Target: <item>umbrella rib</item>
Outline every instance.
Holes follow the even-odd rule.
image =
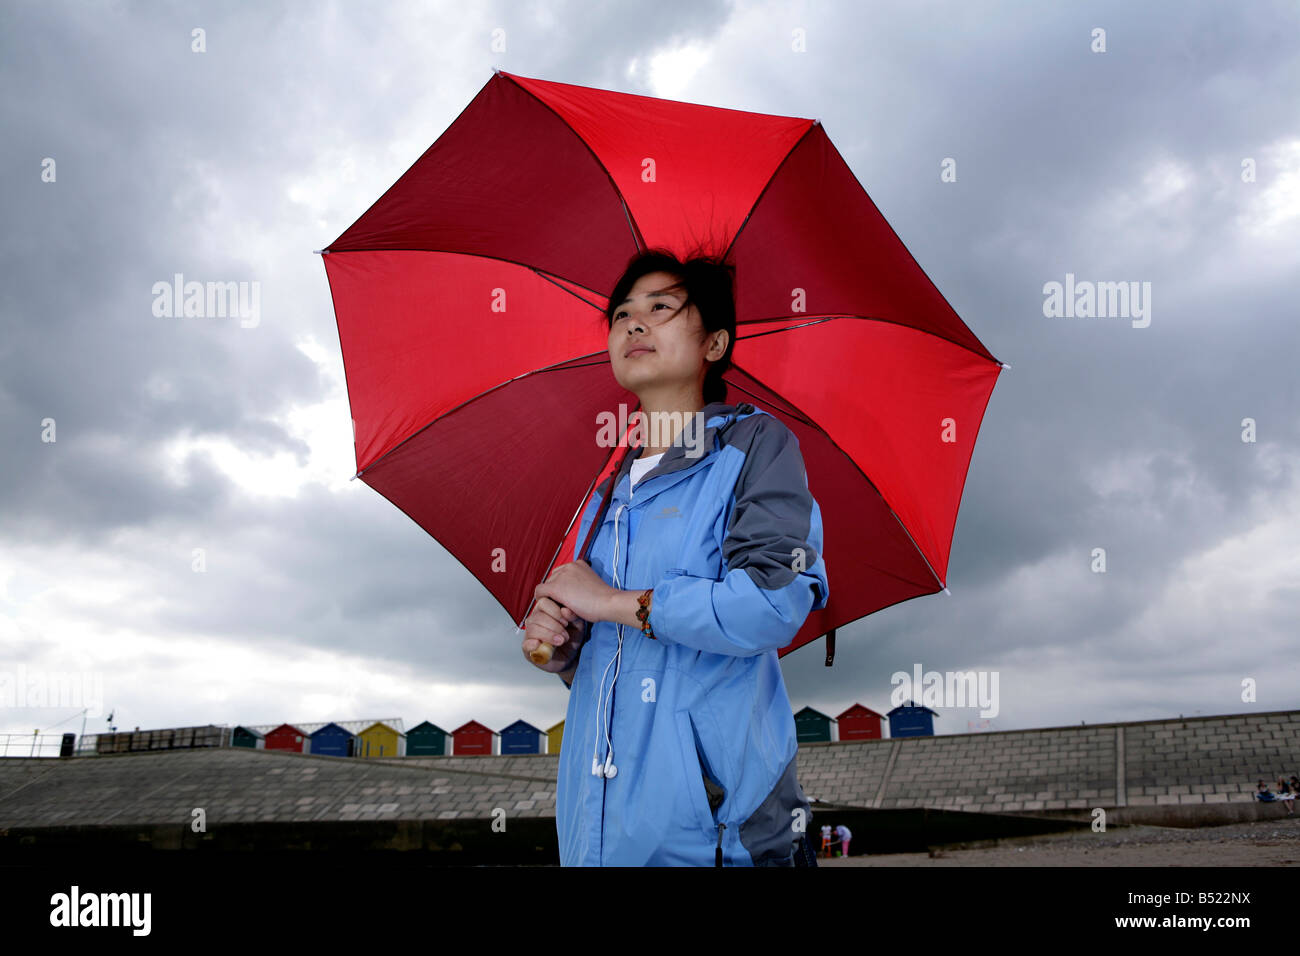
[[[407,443],[451,414],[459,410],[498,389],[529,376],[547,372],[589,367],[595,365],[608,364],[608,352],[592,352],[539,368],[530,370],[499,383],[457,404],[399,442],[352,476],[355,479],[374,467]],[[604,354],[606,359],[586,362],[580,360]]]
[[[858,472],[876,493],[907,536],[916,551],[922,558],[936,583],[942,588],[946,588],[945,583],[940,579],[924,552],[918,545],[905,524],[897,514],[885,496],[851,456],[846,453],[823,428],[815,423],[797,406],[782,397],[782,401],[787,405],[792,416],[823,436]],[[751,390],[733,382],[727,383],[760,402],[765,400]],[[740,367],[733,365],[733,367],[755,381],[759,380]]]
[[[602,307],[580,295],[571,289],[557,281],[548,274],[534,267],[531,267],[533,272],[541,278],[551,283],[563,291],[573,296],[590,307],[603,314],[604,311]],[[585,289],[585,286],[579,286]]]
[[[618,193],[623,210],[625,214],[625,219],[628,225],[639,253],[646,248],[644,239],[632,216],[624,196],[620,193],[615,185],[616,192]]]
[[[765,335],[787,331],[810,325],[818,324],[838,318],[845,318],[849,316],[835,315],[815,318],[797,325],[755,333],[745,336],[737,336],[737,340],[759,337]],[[747,320],[737,322],[737,326],[780,321],[793,317],[779,316]]]
[[[645,246],[640,232],[632,218],[624,197],[613,175],[594,149],[554,107],[512,76],[503,73],[522,92],[531,98],[542,108],[550,112],[562,126],[589,154],[593,162],[605,175],[613,194],[620,199],[635,246],[639,253]]]
[[[810,134],[820,125],[820,120],[813,120],[802,136],[792,146],[780,163],[775,168],[734,234],[732,240],[722,258],[726,261],[733,261],[732,257],[735,246],[755,211],[779,174],[781,170],[790,160],[793,154]]]
[[[930,330],[918,328],[903,322],[878,316],[851,314],[834,314],[805,321],[795,325],[744,336],[737,335],[737,342],[779,332],[784,332],[803,327],[837,319],[848,319],[892,324],[919,333],[929,335],[976,355],[981,359],[985,359],[984,355],[969,347]],[[737,326],[772,322],[793,319],[793,316],[772,316],[764,318],[750,319],[737,322]],[[994,357],[994,361],[1005,369],[1011,367]]]
[[[595,309],[603,314],[603,308],[556,281],[559,278],[591,293],[599,295],[598,290],[592,289],[577,281],[566,277],[554,277],[530,264],[511,258],[483,253],[451,249],[425,248],[359,247],[340,250],[323,249],[315,252],[322,254],[341,255],[354,252],[370,253],[395,252],[419,252],[463,256],[472,258],[498,261],[530,271]]]

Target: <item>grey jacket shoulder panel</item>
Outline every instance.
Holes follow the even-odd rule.
[[[820,556],[811,539],[819,518],[815,501],[808,487],[805,467],[797,438],[783,422],[766,412],[747,416],[724,431],[727,444],[742,450],[745,457],[734,491],[734,504],[722,553],[729,568],[745,567],[756,584],[769,591],[787,586],[805,569],[813,568]],[[828,596],[823,594],[815,606]]]

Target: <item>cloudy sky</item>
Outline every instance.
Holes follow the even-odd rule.
[[[1300,403],[1296,383],[1300,319],[1300,13],[1294,3],[725,3],[596,3],[6,3],[0,7],[3,233],[0,299],[0,732],[80,730],[79,706],[31,707],[32,676],[79,675],[95,733],[111,708],[121,728],[394,717],[454,727],[473,717],[497,729],[520,716],[544,728],[563,717],[567,691],[523,661],[512,622],[486,590],[430,537],[354,474],[350,417],[333,309],[319,249],[338,237],[445,129],[499,67],[519,75],[760,112],[819,118],[864,187],[939,289],[995,356],[1008,364],[988,405],[957,522],[946,594],[911,600],[841,629],[833,669],[817,643],[782,660],[791,699],[836,714],[855,701],[888,710],[894,672],[976,670],[998,674],[998,713],[981,729],[1006,729],[1300,707]],[[259,322],[153,316],[151,286],[176,274],[260,283]],[[1044,316],[1044,285],[1066,277],[1150,283],[1150,321]],[[940,706],[939,734],[975,730],[979,709]],[[955,184],[939,178],[946,157],[958,161]],[[191,52],[193,29],[205,30],[206,53]]]

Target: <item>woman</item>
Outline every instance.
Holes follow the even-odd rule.
[[[583,542],[604,496],[613,495],[587,559],[558,566],[537,590],[522,646],[526,656],[543,640],[554,645],[553,658],[541,668],[558,674],[571,691],[557,781],[557,827],[562,865],[817,865],[806,831],[811,822],[810,806],[797,780],[795,727],[777,656],[813,610],[825,607],[828,596],[820,511],[809,491],[797,439],[779,419],[748,404],[728,405],[722,376],[735,346],[735,310],[730,267],[700,256],[682,261],[659,249],[635,256],[613,291],[606,314],[610,364],[617,382],[637,396],[650,430],[614,478],[601,483],[582,517],[577,540]]]
[[[1288,815],[1294,814],[1292,805],[1295,799],[1295,795],[1287,781],[1284,777],[1278,777],[1278,800],[1286,801],[1286,808]]]
[[[837,838],[841,844],[841,857],[849,857],[849,844],[852,836],[851,832],[847,826],[840,824],[835,827],[835,831]]]

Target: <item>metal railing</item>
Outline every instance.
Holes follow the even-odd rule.
[[[0,734],[0,758],[7,757],[58,757],[63,743],[63,734],[50,734],[31,733],[27,734]]]

